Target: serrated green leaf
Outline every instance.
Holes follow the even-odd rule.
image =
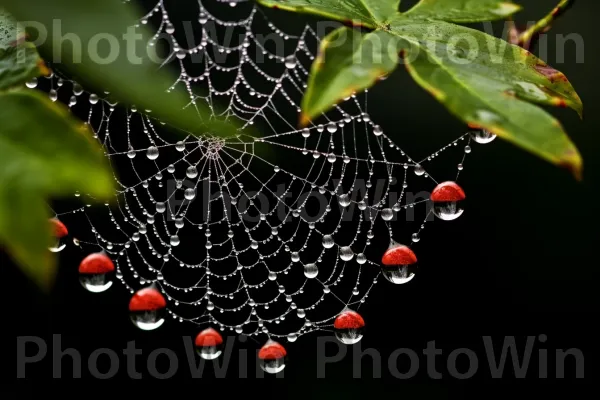
[[[305,125],[351,93],[368,88],[376,82],[378,76],[393,70],[396,58],[394,51],[403,54],[406,66],[416,81],[458,117],[474,128],[484,128],[513,143],[555,164],[568,167],[579,178],[582,168],[581,156],[557,120],[533,103],[561,107],[570,107],[582,115],[582,102],[565,75],[554,69],[526,50],[479,31],[433,18],[449,19],[459,23],[482,19],[492,19],[494,14],[505,16],[517,10],[511,3],[488,1],[423,0],[420,4],[405,14],[398,13],[375,31],[366,35],[359,33],[348,34],[348,28],[338,30],[326,38],[319,56],[314,63],[302,107],[303,115],[300,123]],[[336,3],[323,0],[318,3],[323,7]],[[346,0],[345,4],[349,3],[358,4],[359,0]],[[342,33],[348,43],[343,43]]]
[[[47,70],[36,49],[31,43],[23,42],[15,45],[14,47],[0,48],[0,90],[4,90],[21,85],[33,78],[46,74]]]
[[[521,10],[519,5],[507,1],[495,0],[421,0],[418,4],[402,15],[412,18],[425,18],[458,23],[468,23],[506,19],[508,17]]]
[[[301,124],[306,126],[312,117],[320,114],[344,98],[361,91],[371,86],[380,78],[384,77],[395,69],[398,62],[397,37],[384,31],[377,31],[367,34],[362,34],[359,30],[343,27],[334,31],[322,40],[318,55],[312,66],[307,90],[303,98]]]
[[[400,0],[337,0],[333,1],[329,0],[258,0],[259,3],[267,7],[285,10],[289,11],[313,14],[350,24],[370,28],[376,28],[385,24],[387,20],[398,12],[399,8]]]
[[[230,135],[236,128],[233,123],[215,119],[207,103],[199,102],[194,105],[184,85],[179,83],[169,94],[165,92],[177,81],[176,77],[150,58],[148,41],[154,34],[138,22],[143,14],[130,2],[124,3],[120,0],[26,0],[0,0],[0,4],[19,21],[34,21],[36,26],[42,26],[48,37],[38,48],[49,63],[58,64],[88,89],[101,93],[107,90],[115,100],[130,105],[136,105],[139,110],[152,110],[152,115],[176,128],[196,134],[203,134],[208,131],[216,135]],[[71,43],[62,43],[62,38],[68,34],[79,39],[74,47]],[[130,30],[126,40],[123,36],[137,23],[137,28]],[[107,51],[106,43],[111,43]]]
[[[47,249],[52,242],[48,221],[49,215],[45,201],[45,197],[66,195],[79,191],[88,193],[99,200],[109,199],[114,192],[114,179],[107,159],[88,126],[76,120],[64,106],[52,102],[40,92],[23,90],[0,93],[0,192],[0,241],[28,275],[45,289],[50,285],[55,271],[55,261]]]

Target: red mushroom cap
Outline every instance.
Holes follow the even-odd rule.
[[[414,252],[408,247],[404,245],[396,245],[389,248],[384,254],[382,258],[382,264],[385,266],[389,266],[408,265],[417,263],[417,258]]]
[[[166,307],[166,301],[162,294],[156,289],[152,287],[147,287],[136,292],[131,299],[129,305],[129,310],[133,312],[134,311],[153,311],[161,309]]]
[[[269,340],[260,350],[258,354],[258,358],[262,360],[273,360],[280,359],[286,356],[287,353],[284,347],[279,343],[272,340]]]
[[[345,310],[337,316],[334,322],[334,328],[339,329],[355,329],[364,328],[365,324],[364,320],[361,315],[354,311],[350,310]]]
[[[195,345],[198,347],[205,347],[221,345],[223,343],[223,339],[219,332],[212,328],[207,328],[200,332],[197,336],[195,340]]]
[[[111,259],[104,253],[100,252],[91,254],[82,260],[79,266],[79,273],[86,274],[99,274],[108,273],[114,271],[115,267]]]
[[[459,185],[454,182],[448,181],[450,182],[444,182],[438,185],[433,191],[430,198],[434,202],[454,202],[464,200],[466,196],[463,190]]]
[[[58,238],[62,238],[68,235],[68,230],[66,226],[59,220],[55,218],[51,218],[53,219],[50,219],[51,228],[55,237]]]

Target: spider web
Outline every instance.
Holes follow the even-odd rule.
[[[203,102],[210,106],[215,117],[239,120],[243,127],[226,138],[207,133],[202,137],[174,135],[170,127],[153,118],[151,112],[121,107],[107,98],[86,92],[78,83],[56,75],[50,78],[49,97],[67,103],[75,113],[85,115],[112,164],[118,188],[113,205],[93,206],[87,195],[76,193],[79,204],[56,204],[56,216],[68,225],[85,223],[86,230],[77,233],[76,245],[108,254],[117,266],[117,280],[132,292],[154,282],[168,301],[168,313],[179,322],[216,326],[252,336],[262,334],[291,341],[308,332],[332,329],[333,319],[345,309],[359,310],[380,279],[380,258],[392,241],[416,246],[428,221],[434,221],[429,194],[438,183],[424,168],[447,150],[458,159],[457,179],[469,151],[471,138],[467,133],[419,161],[408,156],[368,115],[367,93],[351,96],[321,118],[321,123],[299,130],[297,124],[301,99],[320,38],[310,25],[297,34],[286,33],[270,22],[260,9],[248,2],[190,2],[190,9],[199,16],[193,31],[197,43],[186,46],[177,35],[180,30],[165,1],[160,0],[139,20],[156,28],[155,43],[165,37],[171,42],[167,64],[178,67],[180,74],[173,87],[184,86],[190,95],[190,108]],[[285,45],[272,49],[273,42]]]

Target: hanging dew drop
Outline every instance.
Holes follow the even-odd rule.
[[[495,140],[496,136],[496,135],[487,130],[483,129],[481,130],[472,130],[470,133],[471,138],[477,143],[482,144],[487,144]]]
[[[345,246],[340,249],[340,256],[341,260],[346,261],[350,261],[354,256],[354,254],[350,246]]]
[[[416,243],[420,241],[420,237],[418,233],[413,233],[411,238],[412,240],[412,242]]]
[[[99,99],[98,95],[94,94],[90,94],[89,99],[90,104],[92,104],[93,105],[98,103]]]
[[[76,83],[74,83],[73,86],[73,94],[76,96],[78,96],[82,94],[83,93],[83,89],[80,84]]]
[[[199,333],[196,338],[195,343],[196,351],[200,357],[206,360],[213,360],[219,357],[222,353],[223,343],[223,339],[221,335],[215,329],[211,328],[207,328]]]
[[[176,235],[172,235],[170,238],[170,242],[171,246],[178,246],[180,244],[180,240],[178,236]]]
[[[337,158],[335,154],[332,153],[327,156],[327,160],[329,163],[333,163],[335,162]]]
[[[357,263],[360,265],[362,265],[366,263],[367,262],[367,258],[366,258],[365,254],[361,253],[359,253],[356,258]]]
[[[464,211],[459,205],[466,197],[463,189],[454,182],[444,182],[438,185],[433,191],[430,198],[433,203],[434,208],[433,209],[435,215],[442,220],[447,221],[451,221],[460,217]]]
[[[322,243],[324,248],[328,249],[333,247],[335,243],[333,237],[330,235],[324,235],[323,238]]]
[[[135,326],[136,326],[140,329],[148,331],[157,329],[164,324],[166,311],[166,301],[160,291],[153,286],[144,288],[136,292],[131,299],[129,305],[130,317]]]
[[[51,230],[53,234],[54,244],[48,248],[50,252],[56,253],[62,251],[66,246],[68,234],[68,231],[66,227],[62,222],[55,218],[51,219],[50,218]]]
[[[284,62],[286,68],[291,69],[295,68],[297,65],[297,60],[294,54],[286,57]]]
[[[417,258],[413,251],[407,246],[399,244],[393,242],[384,254],[382,258],[382,275],[390,282],[396,284],[403,284],[409,282],[414,278],[417,265]]]
[[[260,350],[258,354],[259,363],[262,370],[270,374],[276,374],[282,371],[285,367],[285,361],[287,353],[285,349],[281,344],[269,339],[266,343]]]
[[[275,281],[277,278],[277,274],[275,272],[271,271],[270,271],[268,275],[268,279],[272,281]]]
[[[416,164],[418,165],[415,165],[414,170],[415,175],[420,176],[424,175],[425,174],[425,170],[420,164]]]
[[[135,158],[137,153],[136,152],[133,148],[130,148],[130,149],[127,153],[128,158],[133,159]]]
[[[346,194],[341,194],[338,199],[339,203],[342,207],[346,207],[350,205],[351,202],[350,197]]]
[[[38,83],[37,77],[36,79],[35,77],[25,83],[27,87],[32,89],[37,87]]]
[[[196,166],[189,166],[186,171],[186,175],[189,179],[193,179],[197,177],[198,175],[198,171]]]
[[[159,156],[159,151],[157,147],[156,146],[152,146],[148,148],[146,154],[147,158],[151,160],[156,160]]]
[[[327,130],[329,133],[333,133],[337,132],[338,128],[337,124],[336,124],[333,122],[332,122],[327,125]]]
[[[179,152],[183,152],[185,149],[185,143],[182,141],[178,141],[175,146],[175,149]]]
[[[50,100],[54,102],[57,101],[58,97],[58,94],[56,90],[55,89],[51,89],[49,92],[49,96]]]
[[[190,201],[194,199],[196,195],[196,193],[194,189],[193,188],[189,188],[184,191],[184,196],[186,200]]]
[[[316,278],[318,274],[318,269],[317,265],[313,263],[309,263],[304,266],[304,274],[306,278],[311,279]]]
[[[88,255],[87,257],[83,259],[79,266],[79,279],[82,286],[91,293],[100,293],[106,291],[112,286],[115,273],[115,266],[109,257],[105,253],[101,252]]]
[[[342,344],[351,345],[357,343],[362,339],[365,323],[361,315],[354,311],[346,309],[336,317],[334,322],[335,336]]]
[[[377,125],[373,127],[373,132],[375,136],[381,136],[383,134],[383,130],[382,130],[381,126]]]
[[[393,210],[389,208],[386,208],[381,211],[381,216],[384,221],[389,221],[393,219],[394,215]]]
[[[157,202],[156,205],[156,211],[159,213],[164,213],[166,210],[166,204],[163,202]]]

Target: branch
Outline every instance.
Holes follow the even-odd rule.
[[[575,0],[561,0],[559,4],[547,15],[536,23],[523,32],[519,34],[517,38],[514,39],[516,44],[522,47],[526,47],[531,42],[533,38],[540,34],[547,32],[551,27],[552,23],[572,6]]]

